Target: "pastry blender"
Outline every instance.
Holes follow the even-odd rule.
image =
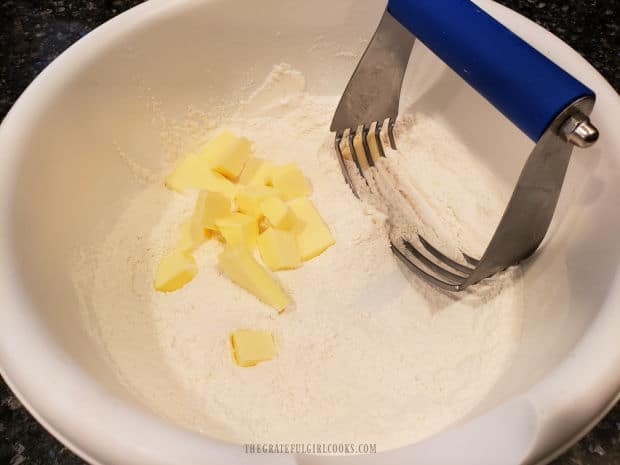
[[[594,104],[595,95],[591,90],[468,0],[390,0],[377,29],[348,84],[339,103],[331,124],[331,131],[336,133],[335,146],[345,178],[355,192],[355,187],[343,156],[343,147],[348,146],[359,173],[364,177],[369,170],[378,169],[377,160],[385,155],[380,132],[385,131],[391,147],[396,148],[393,129],[398,113],[402,82],[416,37],[422,42],[536,143],[523,168],[509,202],[485,252],[479,259],[464,254],[460,257],[448,257],[420,235],[415,241],[402,237],[392,239],[392,250],[413,271],[432,284],[451,291],[459,291],[527,258],[535,251],[545,236],[555,210],[573,147],[587,148],[597,140],[598,132],[588,119]],[[355,149],[354,138],[361,136],[363,149]],[[390,218],[393,223],[400,219]]]

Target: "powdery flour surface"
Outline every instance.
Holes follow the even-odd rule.
[[[103,244],[83,252],[76,266],[76,285],[82,296],[92,331],[124,384],[148,408],[185,427],[233,442],[328,441],[373,442],[383,449],[411,443],[438,432],[466,415],[481,401],[507,367],[520,334],[521,308],[519,278],[513,270],[458,296],[441,293],[414,278],[390,252],[385,216],[367,203],[358,202],[342,179],[328,126],[337,98],[306,95],[302,76],[285,65],[279,65],[249,101],[240,103],[238,115],[218,122],[255,141],[255,154],[276,162],[296,161],[313,185],[312,198],[334,234],[337,244],[298,270],[276,273],[295,304],[279,315],[219,274],[215,262],[222,245],[210,241],[196,254],[200,274],[182,290],[167,295],[154,291],[152,281],[159,258],[173,247],[179,225],[188,218],[196,198],[168,192],[160,182],[148,183],[137,197],[128,199],[127,206]],[[465,181],[476,168],[475,158],[436,121],[421,115],[405,115],[398,130],[401,153],[390,153],[403,184],[437,212],[440,224],[451,231],[464,249],[478,252],[501,211],[491,175],[480,173],[474,186]],[[229,334],[240,327],[273,331],[279,354],[275,360],[250,368],[240,368],[232,361]],[[416,188],[407,178],[407,165],[412,173],[424,168],[426,175]],[[436,198],[428,193],[439,178],[445,179]],[[204,124],[213,132],[214,122]]]

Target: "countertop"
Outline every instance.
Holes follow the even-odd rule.
[[[4,116],[18,96],[39,72],[68,46],[99,24],[137,4],[141,0],[0,0],[0,76],[0,120]],[[532,19],[560,37],[581,53],[616,89],[620,90],[620,45],[619,36],[620,0],[502,0],[501,3]],[[76,465],[84,463],[48,434],[27,412],[0,378],[0,465]],[[553,463],[553,465],[620,465],[620,405],[617,405],[589,434]]]

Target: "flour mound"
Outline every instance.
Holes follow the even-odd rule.
[[[157,262],[174,245],[179,225],[189,216],[196,197],[170,193],[160,183],[142,184],[141,193],[127,200],[126,207],[103,243],[83,252],[76,266],[76,281],[93,331],[123,383],[146,407],[182,426],[224,440],[236,442],[373,442],[380,450],[415,442],[438,432],[464,417],[479,404],[508,366],[519,336],[521,316],[520,286],[516,271],[510,271],[458,295],[442,293],[415,278],[391,253],[385,215],[378,209],[355,198],[341,176],[328,126],[338,96],[320,97],[305,94],[302,74],[281,64],[232,117],[219,116],[221,125],[255,141],[255,154],[277,163],[296,161],[313,186],[312,199],[334,234],[337,244],[301,268],[276,274],[295,304],[279,315],[218,273],[216,262],[221,245],[211,240],[196,254],[200,274],[180,291],[165,295],[154,291],[152,281]],[[473,155],[442,125],[442,121],[423,115],[404,115],[399,130],[399,153],[391,153],[387,166],[426,208],[436,213],[441,230],[454,233],[454,245],[479,253],[483,235],[491,231],[499,205],[494,203],[496,188],[490,175],[475,173],[476,185],[469,183],[476,166]],[[273,331],[279,354],[276,359],[251,368],[239,368],[232,360],[228,336],[239,327]],[[205,120],[205,137],[214,132],[214,123]],[[432,184],[441,179],[437,195]],[[425,179],[416,181],[421,169]]]

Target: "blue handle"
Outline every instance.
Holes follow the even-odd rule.
[[[396,19],[534,141],[538,141],[548,126],[561,111],[574,101],[585,96],[595,97],[593,91],[584,85],[468,0],[389,0],[388,11]]]

